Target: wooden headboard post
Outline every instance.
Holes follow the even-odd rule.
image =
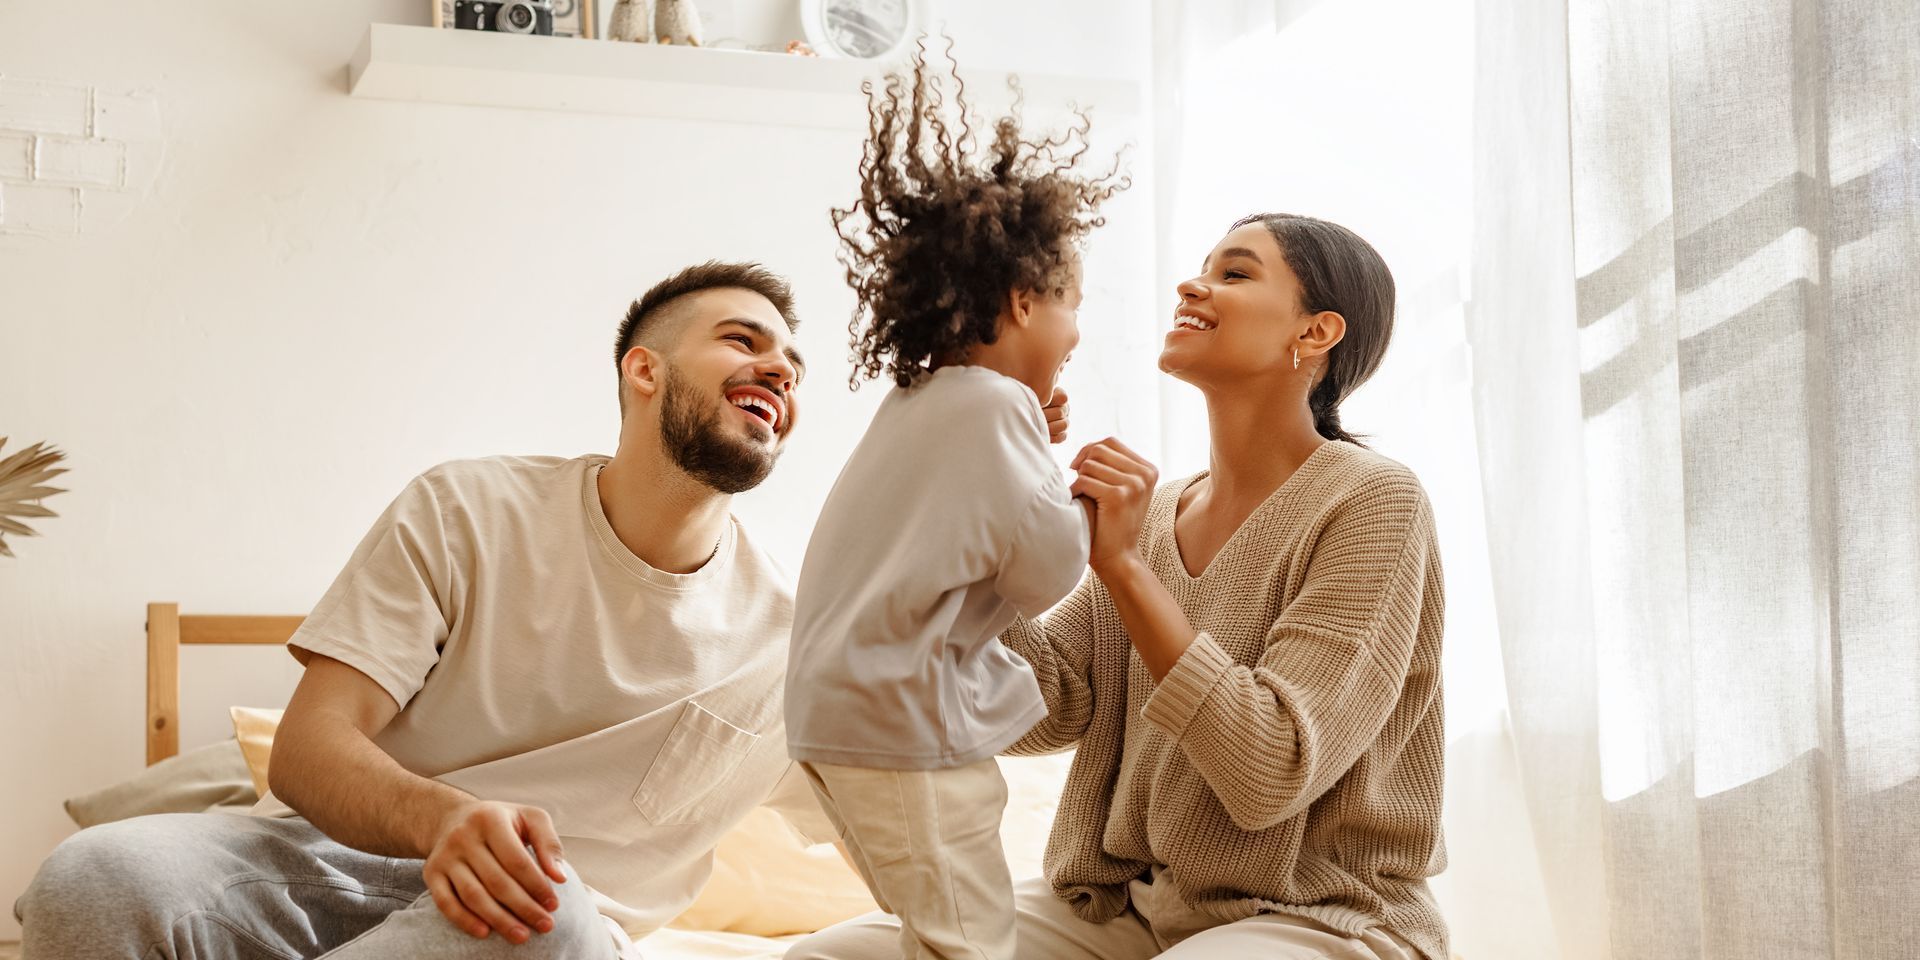
[[[180,620],[177,603],[149,603],[147,607],[147,680],[146,753],[148,766],[178,753]]]
[[[209,615],[181,616],[177,603],[151,603],[147,605],[147,705],[145,729],[148,765],[178,754],[180,713],[179,649],[181,644],[221,644],[284,645],[303,622],[303,616]]]

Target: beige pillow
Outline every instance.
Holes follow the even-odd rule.
[[[237,739],[257,796],[264,796],[268,788],[268,769],[273,738],[284,712],[283,710],[234,706],[229,709]]]
[[[256,798],[242,754],[232,739],[200,747],[155,763],[128,780],[103,789],[65,801],[65,809],[76,824],[83,828],[143,815],[226,809],[235,805],[250,806]]]
[[[717,845],[713,876],[694,903],[668,926],[681,929],[735,932],[770,937],[812,932],[878,908],[863,882],[831,844],[810,845],[777,811],[762,806],[751,811]]]
[[[878,908],[863,883],[832,845],[809,846],[773,809],[757,808],[722,840],[717,850],[714,876],[695,903],[669,926],[682,929],[738,932],[770,937],[811,932]],[[1008,784],[1009,798],[1002,825],[1002,839],[1014,882],[1041,874],[1041,857],[1072,753],[1030,758],[1000,758],[999,764]],[[795,897],[794,891],[807,891],[807,896]]]

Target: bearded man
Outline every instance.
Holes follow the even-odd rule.
[[[306,668],[277,735],[260,815],[186,814],[136,818],[79,832],[54,851],[18,904],[26,955],[41,960],[80,958],[326,957],[330,960],[400,957],[612,958],[680,912],[706,882],[716,841],[756,804],[776,806],[811,840],[835,839],[803,779],[789,770],[780,702],[793,604],[790,583],[729,512],[730,498],[767,477],[795,423],[794,392],[803,374],[789,285],[757,265],[707,262],[662,281],[629,308],[616,340],[622,427],[615,456],[489,458],[441,464],[413,480],[375,524],[288,646]]]

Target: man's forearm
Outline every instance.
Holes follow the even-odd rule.
[[[335,841],[375,855],[419,859],[428,856],[440,830],[453,811],[475,799],[458,789],[408,772],[342,716],[309,716],[296,730],[284,730],[276,737],[270,769],[271,786],[276,796]]]

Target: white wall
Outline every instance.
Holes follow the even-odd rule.
[[[844,388],[845,324],[850,308],[825,210],[852,195],[857,134],[357,100],[344,95],[344,64],[369,22],[427,23],[429,0],[342,0],[321,4],[195,0],[142,4],[0,0],[0,76],[88,88],[107,128],[126,139],[127,186],[83,188],[78,214],[0,189],[0,435],[60,443],[73,460],[50,519],[0,567],[0,905],[10,905],[46,853],[71,830],[59,801],[136,773],[143,759],[143,604],[168,599],[200,612],[304,612],[327,585],[367,524],[413,473],[446,458],[489,454],[609,452],[617,429],[609,340],[624,305],[667,271],[707,257],[759,259],[794,279],[804,324],[800,342],[815,364],[803,431],[765,489],[743,499],[739,511],[796,567],[815,508],[882,391]],[[1069,375],[1085,439],[1113,428],[1124,405],[1151,447],[1151,363],[1117,359],[1150,335],[1163,296],[1152,288],[1151,207],[1144,175],[1090,252],[1085,348]],[[971,65],[1052,73],[1124,75],[1149,64],[1146,3],[953,3],[935,5]],[[275,650],[187,650],[182,745],[224,736],[227,704],[281,702],[296,677],[291,660]],[[0,941],[19,936],[9,910],[0,910]],[[1106,140],[1132,130],[1106,116]]]

